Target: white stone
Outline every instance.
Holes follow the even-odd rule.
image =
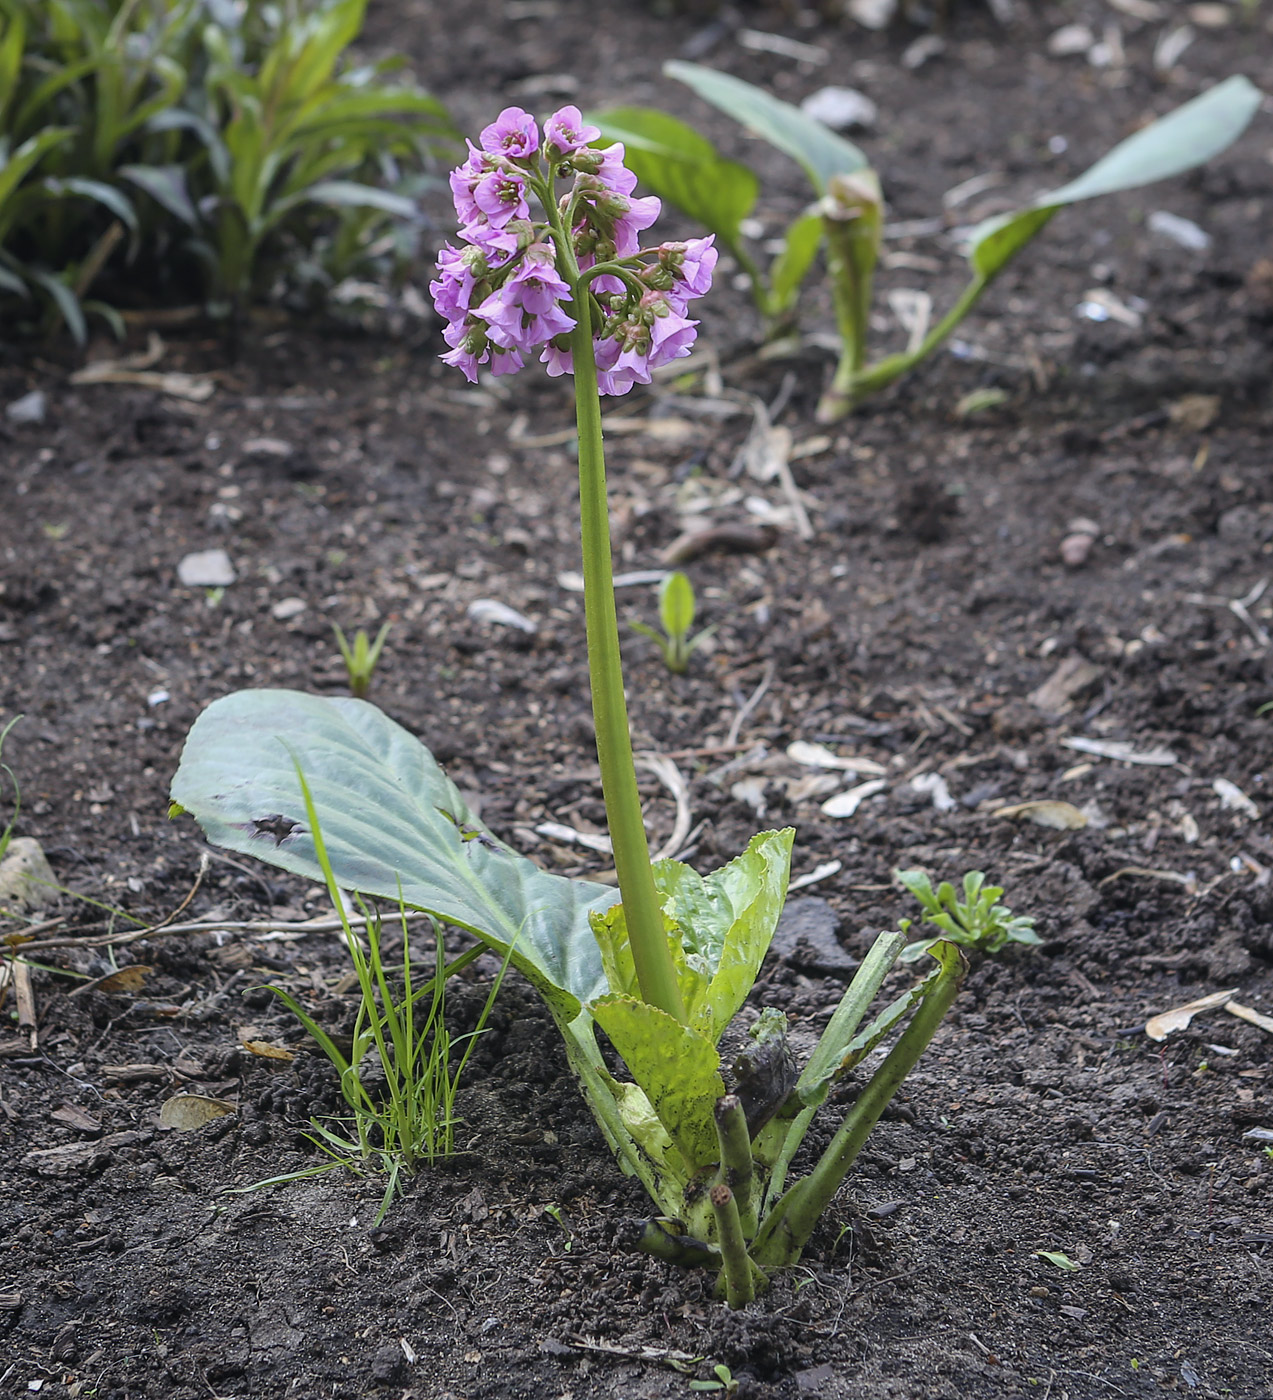
[[[178,579],[184,587],[225,587],[234,583],[237,576],[227,552],[222,549],[213,549],[187,554],[178,564]]]

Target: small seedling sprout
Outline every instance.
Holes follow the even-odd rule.
[[[368,633],[363,629],[358,629],[351,645],[342,629],[333,622],[333,629],[346,669],[351,694],[356,698],[365,699],[369,692],[372,679],[391,626],[388,622],[382,625],[373,641],[369,641]]]
[[[713,1366],[714,1379],[694,1380],[689,1383],[689,1389],[699,1392],[714,1392],[729,1396],[738,1395],[739,1383],[733,1376],[730,1368],[720,1362]]]
[[[665,576],[659,586],[659,613],[663,636],[649,625],[639,622],[630,623],[631,628],[657,643],[667,669],[682,675],[687,671],[692,652],[711,636],[716,629],[714,625],[700,631],[693,637],[688,636],[696,615],[696,601],[692,583],[682,571],[672,571]]]
[[[900,962],[915,962],[935,943],[942,938],[980,953],[994,954],[1010,943],[1039,947],[1042,941],[1034,931],[1035,918],[1028,916],[1015,917],[1009,908],[999,903],[1004,892],[1002,887],[986,885],[984,872],[967,872],[963,878],[963,901],[959,899],[955,889],[949,882],[942,882],[935,891],[927,874],[922,871],[896,869],[893,877],[920,901],[923,911],[922,924],[935,926],[940,932],[932,937],[910,943],[900,955]],[[910,928],[912,920],[901,920],[899,926],[904,933]]]
[[[8,764],[0,762],[0,769],[8,778],[13,788],[13,811],[10,819],[0,834],[0,860],[4,857],[10,843],[20,811],[20,789],[16,778]],[[23,716],[15,715],[0,731],[0,753],[3,752],[4,743],[10,732]]]

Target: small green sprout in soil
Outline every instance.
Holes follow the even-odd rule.
[[[918,899],[923,909],[922,924],[934,926],[942,931],[932,937],[911,943],[901,952],[900,961],[916,961],[939,939],[943,938],[977,952],[993,955],[1009,944],[1039,946],[1042,941],[1034,931],[1034,917],[1014,916],[1011,910],[999,902],[1004,892],[1003,888],[985,885],[985,874],[979,871],[967,872],[963,878],[963,901],[949,882],[942,882],[935,891],[927,874],[922,871],[895,869],[893,877]],[[903,919],[899,926],[904,932],[911,927],[912,921]]]
[[[351,645],[342,629],[333,622],[333,631],[346,669],[351,694],[355,697],[365,699],[369,692],[372,680],[391,625],[387,622],[381,626],[374,640],[370,641],[365,629],[358,629]]]
[[[696,611],[696,599],[691,581],[682,571],[671,571],[660,583],[658,596],[660,621],[663,631],[662,635],[649,625],[636,621],[629,623],[633,629],[654,641],[659,647],[663,660],[669,671],[678,674],[687,672],[692,652],[711,636],[716,627],[708,627],[689,637]]]
[[[730,1368],[723,1364],[719,1363],[713,1366],[714,1379],[694,1380],[689,1383],[690,1390],[701,1392],[713,1392],[727,1396],[736,1396],[739,1391],[739,1383],[733,1376]]]
[[[12,839],[20,811],[20,789],[16,778],[8,764],[0,762],[0,770],[8,779],[13,789],[13,806],[12,815],[0,835],[0,860],[4,856]],[[16,714],[0,731],[0,754],[2,754],[5,741],[13,728],[24,716]]]

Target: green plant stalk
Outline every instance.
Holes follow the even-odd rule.
[[[721,1182],[731,1188],[736,1202],[735,1208],[743,1234],[748,1237],[755,1234],[757,1223],[753,1194],[754,1166],[745,1112],[737,1095],[728,1093],[716,1102],[714,1113],[719,1143]]]
[[[843,348],[826,400],[851,400],[857,379],[865,363],[870,299],[873,279],[868,268],[863,276],[851,251],[841,248],[841,240],[833,237],[829,230],[827,240],[827,261],[838,334]],[[823,221],[830,226],[832,220],[828,218]]]
[[[820,415],[831,411],[833,398],[838,418],[850,412],[871,396],[907,373],[926,358],[946,340],[977,304],[993,278],[976,276],[963,291],[953,307],[929,332],[916,350],[885,357],[849,376],[847,382],[842,381],[843,360],[819,410]]]
[[[719,1182],[710,1192],[710,1200],[716,1218],[718,1238],[722,1259],[722,1272],[726,1302],[731,1309],[741,1308],[754,1301],[756,1290],[752,1262],[748,1255],[736,1199],[729,1186]]]
[[[640,1223],[639,1232],[631,1247],[638,1252],[645,1253],[681,1267],[720,1267],[721,1257],[716,1248],[688,1235],[671,1233],[660,1219],[650,1219]]]
[[[833,380],[817,411],[820,421],[834,420],[847,411],[840,404],[853,404],[856,382],[865,365],[874,274],[881,244],[882,210],[878,180],[870,170],[853,177],[833,179],[825,202],[828,207],[823,217],[827,262],[839,335],[843,349]]]
[[[664,929],[662,909],[654,884],[633,759],[623,680],[615,599],[599,391],[593,346],[589,294],[572,267],[570,281],[576,325],[571,333],[579,452],[580,509],[588,663],[603,795],[630,944],[642,998],[685,1024],[687,1016]],[[554,203],[544,201],[552,212],[558,250],[573,259]]]
[[[909,1025],[858,1098],[811,1174],[787,1191],[762,1224],[752,1248],[752,1256],[761,1267],[786,1267],[797,1262],[821,1215],[826,1210],[881,1115],[923,1053],[958,992],[967,966],[962,954],[956,954],[943,963],[942,974],[917,1009]]]
[[[798,1090],[812,1085],[847,1054],[852,1039],[905,943],[905,937],[899,933],[884,932],[880,934],[860,966],[832,1016],[798,1082]],[[781,1197],[790,1165],[825,1097],[825,1093],[801,1109],[788,1126],[769,1174],[762,1210],[766,1215]]]

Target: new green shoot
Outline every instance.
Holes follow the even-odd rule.
[[[346,669],[351,694],[356,698],[365,699],[369,692],[372,679],[387,637],[391,624],[386,623],[381,626],[374,640],[369,642],[368,633],[363,629],[358,629],[351,645],[342,629],[333,622],[333,629]]]
[[[963,901],[949,882],[942,882],[935,891],[927,874],[922,871],[894,869],[893,877],[918,899],[923,909],[922,924],[935,926],[941,932],[931,937],[910,943],[899,956],[902,962],[912,962],[920,958],[939,937],[982,953],[994,954],[1010,943],[1037,947],[1042,941],[1034,931],[1035,918],[1028,916],[1015,917],[1011,910],[999,902],[1004,892],[1001,887],[986,886],[984,873],[976,871],[966,873],[963,879]],[[909,930],[912,920],[901,920],[899,926],[903,932]]]
[[[0,860],[4,857],[10,843],[20,811],[20,789],[16,778],[12,770],[7,764],[0,762],[0,769],[8,778],[13,788],[13,810],[10,819],[0,834]],[[2,753],[5,740],[10,732],[23,716],[15,715],[0,731],[0,753]]]
[[[659,586],[659,614],[662,634],[643,622],[630,622],[632,629],[656,642],[668,671],[682,675],[688,670],[691,653],[711,636],[717,628],[713,625],[689,637],[696,613],[696,599],[691,581],[682,571],[672,571],[664,577]]]

